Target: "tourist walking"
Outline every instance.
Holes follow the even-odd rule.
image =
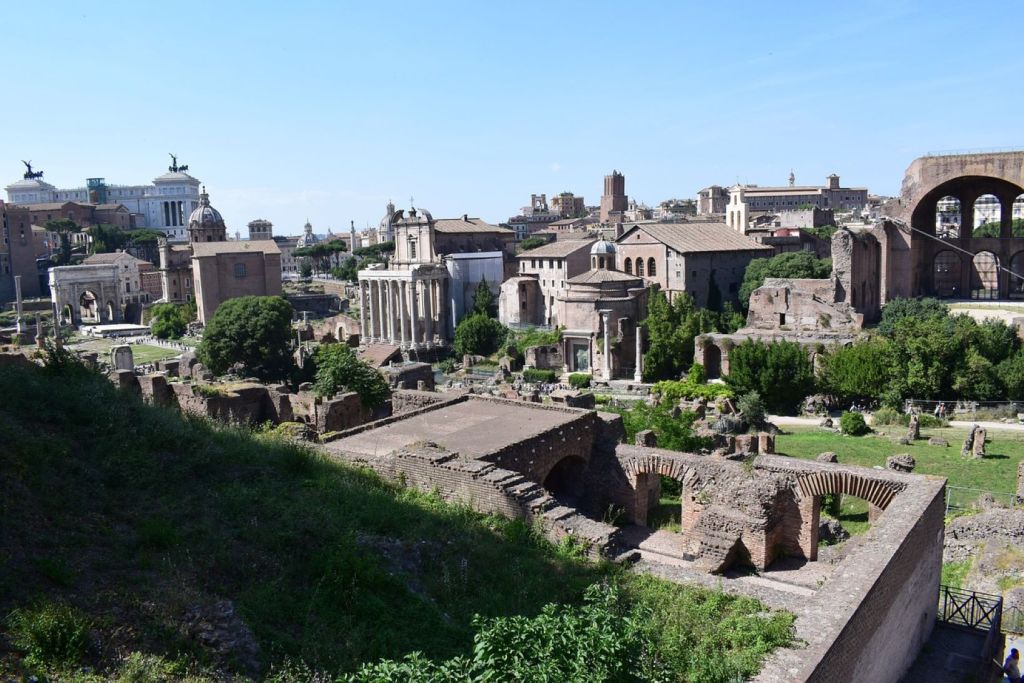
[[[1019,666],[1020,655],[1016,648],[1012,648],[1004,663],[1002,671],[1011,683],[1021,683],[1021,676]]]

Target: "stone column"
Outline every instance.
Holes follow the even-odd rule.
[[[14,278],[16,301],[16,332],[19,336],[23,331],[23,303],[21,281],[22,275],[15,275]]]
[[[407,303],[407,287],[405,281],[399,281],[398,311],[400,318],[401,340],[400,338],[401,345],[404,349],[408,345],[409,339],[409,327],[408,312],[406,307]]]
[[[434,329],[433,318],[433,280],[427,280],[422,283],[424,308],[424,339],[428,347],[433,347],[434,336],[433,327]]]
[[[360,318],[360,331],[361,335],[360,340],[362,344],[368,343],[368,328],[367,307],[369,304],[369,298],[367,290],[369,286],[369,282],[359,282]]]
[[[642,382],[642,365],[643,361],[642,354],[642,328],[638,323],[635,328],[635,366],[634,381],[638,383]]]
[[[419,336],[420,328],[418,324],[419,308],[417,301],[417,290],[418,284],[415,280],[409,281],[408,292],[410,319],[410,348],[418,348],[421,340]]]
[[[394,343],[394,326],[393,285],[392,281],[388,280],[383,282],[386,302],[385,317],[383,324],[383,330],[382,335],[388,343]]]
[[[373,289],[371,316],[371,334],[372,341],[377,342],[383,341],[382,324],[383,326],[384,297],[382,289],[382,283],[378,280],[371,280]]]
[[[969,237],[974,229],[974,203],[977,198],[976,196],[966,195],[958,198],[960,201],[960,211],[961,215],[960,234],[961,238]],[[969,272],[969,268],[965,269]]]
[[[610,351],[609,336],[609,319],[611,311],[606,310],[598,312],[602,315],[603,337],[603,348],[602,371],[603,379],[607,381],[611,379],[611,365],[609,355]]]
[[[999,196],[1000,206],[1000,218],[1001,222],[1000,235],[1001,238],[1009,238],[1013,237],[1012,230],[1012,220],[1013,206],[1016,196],[1011,195],[1009,196]]]

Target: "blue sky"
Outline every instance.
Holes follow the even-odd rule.
[[[204,182],[233,232],[257,216],[271,219],[278,234],[297,234],[308,216],[318,232],[377,223],[389,197],[406,207],[410,197],[437,217],[471,214],[499,223],[528,203],[530,193],[572,191],[597,204],[604,174],[616,168],[626,175],[627,193],[651,205],[668,197],[693,197],[706,184],[783,184],[792,167],[799,183],[816,184],[835,171],[844,183],[895,195],[908,163],[927,151],[1024,145],[1021,30],[1024,2],[1001,2],[475,2],[93,2],[12,3],[2,9],[3,105],[0,109],[0,184],[21,178],[21,159],[32,159],[58,187],[83,185],[85,177],[102,176],[112,183],[141,184],[164,171],[172,151]]]

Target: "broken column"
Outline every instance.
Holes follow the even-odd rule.
[[[975,435],[978,425],[975,424],[971,426],[970,430],[969,430],[962,446],[961,453],[961,457],[972,457],[974,449]]]
[[[920,425],[919,416],[915,413],[911,414],[906,438],[910,441],[920,439]]]
[[[973,456],[976,458],[984,458],[986,454],[985,451],[985,442],[987,437],[987,433],[985,429],[979,426],[974,430]]]

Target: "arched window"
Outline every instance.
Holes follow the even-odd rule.
[[[636,258],[636,275],[640,277],[644,277],[644,263],[642,258]]]
[[[975,200],[973,208],[974,220],[973,230],[970,236],[976,238],[999,238],[1001,234],[1001,202],[995,195],[985,194]]]
[[[933,264],[934,292],[940,298],[953,298],[959,295],[961,276],[961,260],[959,255],[950,250],[944,250],[935,255]]]
[[[654,257],[648,259],[648,268],[647,266],[648,273],[648,277],[652,277],[656,276],[656,263]]]
[[[960,234],[961,210],[960,202],[956,197],[950,196],[945,196],[938,200],[936,207],[936,234],[939,238],[954,239],[959,238]]]
[[[632,263],[631,258],[627,257],[624,262],[624,272],[628,274],[632,274]]]

